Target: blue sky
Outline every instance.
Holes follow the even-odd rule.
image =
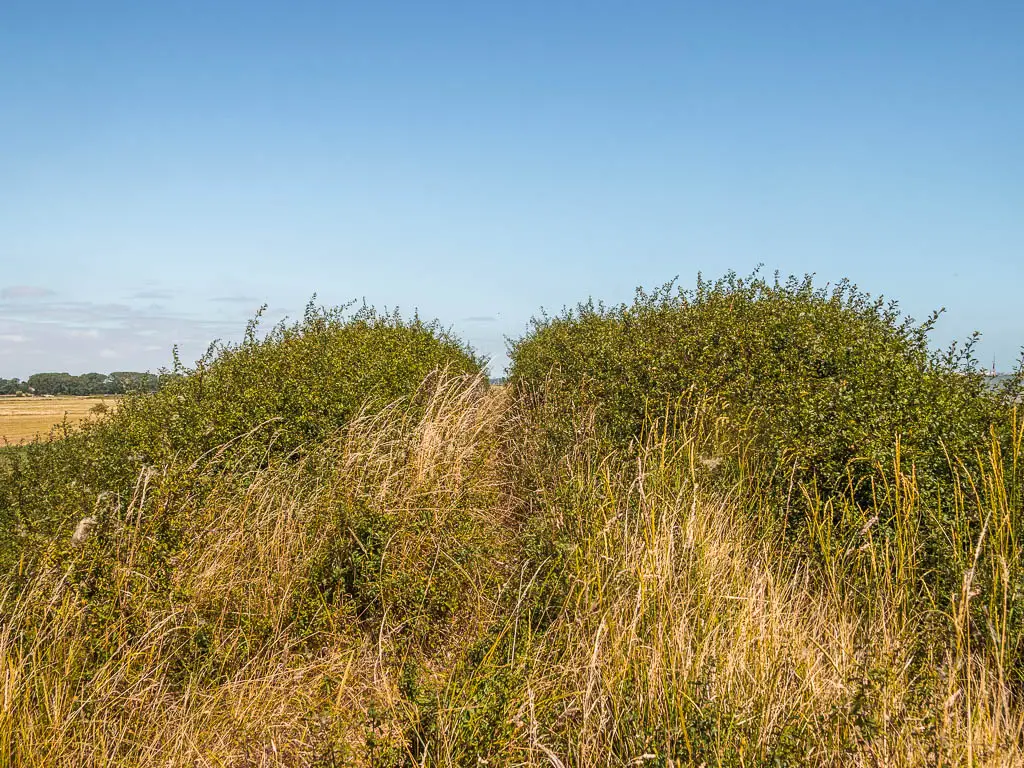
[[[297,316],[313,292],[328,305],[355,298],[439,318],[503,367],[504,335],[518,335],[540,307],[556,310],[592,295],[607,301],[629,299],[635,287],[751,269],[816,274],[822,283],[848,276],[866,290],[895,298],[915,317],[945,305],[936,343],[983,331],[982,362],[1011,367],[1024,340],[1024,16],[1021,2],[552,2],[478,3],[54,2],[7,0],[0,5],[0,377],[36,372],[156,368],[168,362],[172,343],[194,359],[214,337],[237,338],[254,309],[266,301],[270,317]]]

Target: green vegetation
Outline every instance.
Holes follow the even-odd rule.
[[[940,355],[930,353],[926,339],[937,315],[920,325],[900,316],[896,305],[873,299],[844,282],[832,289],[816,289],[810,279],[772,282],[756,276],[743,280],[731,275],[717,282],[699,281],[695,290],[676,289],[671,283],[649,294],[639,290],[633,304],[608,308],[589,302],[558,317],[536,319],[531,333],[513,345],[512,381],[545,390],[570,406],[563,428],[572,423],[579,409],[594,408],[601,427],[616,441],[626,444],[638,436],[646,419],[693,395],[716,397],[725,417],[752,434],[769,471],[783,487],[813,484],[827,496],[853,485],[862,501],[870,500],[870,489],[861,482],[879,466],[892,467],[899,435],[903,460],[915,463],[919,483],[928,490],[950,482],[947,454],[970,455],[988,439],[989,426],[1001,419],[1001,402],[987,393],[985,380],[971,354],[973,342]]]
[[[346,309],[320,310],[310,305],[302,322],[277,326],[261,339],[255,320],[239,345],[214,345],[192,370],[177,362],[157,394],[131,393],[123,397],[114,413],[21,449],[13,460],[0,463],[0,529],[9,534],[0,544],[0,564],[20,556],[28,539],[47,540],[76,521],[93,514],[99,497],[122,509],[134,495],[139,477],[177,466],[197,469],[194,476],[186,472],[182,483],[200,483],[198,469],[211,462],[228,463],[238,473],[266,463],[270,455],[288,455],[309,442],[327,437],[358,412],[371,412],[415,392],[429,373],[440,370],[458,373],[478,372],[479,364],[465,348],[434,325],[362,309],[349,316]]]
[[[153,394],[128,396],[115,412],[0,461],[0,511],[7,516],[10,587],[0,601],[0,762],[15,765],[724,765],[1006,765],[1024,761],[1021,522],[1024,518],[1024,425],[1014,407],[1022,372],[996,393],[975,374],[969,348],[938,356],[928,352],[927,331],[846,285],[824,293],[809,283],[727,279],[686,293],[667,287],[621,308],[587,305],[557,318],[541,318],[527,337],[513,343],[510,383],[489,387],[473,354],[435,325],[372,312],[309,310],[303,321],[218,348]]]
[[[158,374],[131,372],[115,372],[108,374],[88,373],[77,376],[65,373],[39,373],[31,375],[26,381],[21,381],[17,378],[7,379],[0,379],[0,395],[28,394],[62,396],[82,396],[119,395],[131,392],[154,392],[160,387],[163,377]]]
[[[1002,456],[1017,456],[1019,436],[1008,407],[1021,393],[1021,376],[1010,377],[994,390],[972,355],[974,339],[940,354],[929,351],[928,334],[939,314],[920,324],[901,316],[895,304],[873,299],[845,281],[832,289],[815,288],[811,279],[785,281],[730,275],[716,282],[701,281],[690,291],[667,285],[652,293],[638,292],[633,304],[607,308],[590,302],[556,317],[535,319],[531,333],[513,345],[511,380],[552,400],[543,427],[555,440],[572,440],[573,430],[586,414],[613,444],[626,446],[640,438],[648,421],[697,399],[713,402],[734,443],[725,455],[743,453],[753,465],[765,502],[779,511],[790,540],[808,536],[814,526],[826,526],[829,538],[851,541],[870,517],[877,534],[895,540],[907,511],[890,497],[908,471],[921,504],[915,556],[925,563],[919,587],[950,601],[962,586],[964,568],[991,513],[991,505],[979,495],[991,450]],[[1015,618],[1000,643],[1024,674],[1024,626]],[[1002,479],[1011,507],[1020,507],[1023,478],[1014,462],[1011,475]],[[989,585],[1008,605],[1009,616],[1024,615],[1024,593]],[[977,615],[978,641],[985,642],[985,618]]]
[[[27,391],[26,386],[18,378],[8,379],[0,378],[0,395],[12,395],[21,393]]]

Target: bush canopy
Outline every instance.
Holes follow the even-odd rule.
[[[669,283],[650,293],[638,288],[634,303],[609,307],[589,301],[554,317],[541,314],[524,337],[510,344],[511,382],[534,388],[557,403],[563,428],[579,415],[579,408],[592,408],[601,427],[619,444],[638,438],[647,419],[693,395],[715,399],[777,473],[780,483],[815,485],[824,493],[847,489],[879,467],[893,467],[898,443],[902,461],[916,466],[923,488],[930,489],[949,473],[947,455],[968,456],[988,440],[991,425],[1002,420],[1007,396],[992,392],[972,355],[974,339],[940,354],[931,351],[927,339],[939,312],[921,324],[902,316],[896,303],[870,297],[846,280],[833,287],[815,287],[812,277],[767,280],[757,274],[745,279],[731,273],[714,283],[700,278],[692,291]]]
[[[325,309],[309,304],[301,322],[279,324],[263,336],[258,334],[258,316],[249,325],[241,343],[213,345],[192,369],[182,365],[175,354],[175,365],[158,392],[127,394],[112,413],[77,428],[65,427],[61,433],[0,456],[0,528],[16,551],[25,537],[47,537],[93,512],[98,494],[129,499],[143,470],[212,459],[264,463],[270,454],[285,455],[329,436],[356,414],[372,412],[400,398],[412,398],[431,372],[478,373],[482,364],[466,346],[434,322],[404,320],[397,312],[379,313],[370,307]]]

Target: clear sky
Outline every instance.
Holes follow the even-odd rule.
[[[505,334],[518,335],[539,307],[556,310],[592,295],[610,302],[631,298],[634,287],[764,266],[767,272],[816,273],[823,283],[848,276],[866,290],[895,298],[916,318],[947,306],[937,343],[983,331],[982,362],[1010,369],[1024,339],[1024,3],[887,0],[880,2],[436,2],[64,2],[5,0],[0,4],[0,376],[26,376],[33,371],[154,369],[169,362],[172,343],[193,360],[213,337],[237,338],[255,307],[268,302],[270,317],[297,316],[314,291],[328,305],[355,298],[439,318],[502,367]]]

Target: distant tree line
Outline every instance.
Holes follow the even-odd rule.
[[[118,395],[130,392],[156,392],[169,374],[158,374],[122,371],[107,374],[97,373],[87,373],[77,376],[66,373],[49,372],[34,374],[23,382],[17,378],[7,379],[0,378],[0,395],[28,394],[43,395],[74,395],[78,396],[101,395]]]

